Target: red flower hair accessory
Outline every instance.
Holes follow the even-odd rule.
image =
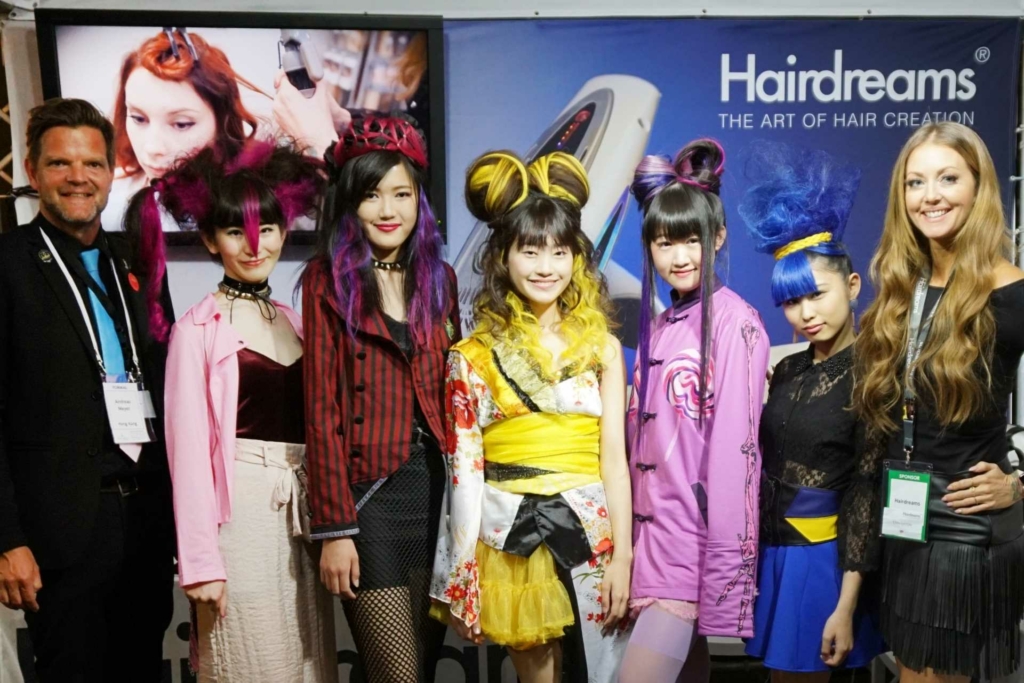
[[[373,113],[366,113],[363,117],[354,119],[346,133],[328,150],[326,158],[336,169],[340,169],[350,160],[373,151],[396,151],[404,155],[413,163],[422,169],[426,169],[428,164],[425,144],[422,136],[410,118],[400,114],[384,116]]]

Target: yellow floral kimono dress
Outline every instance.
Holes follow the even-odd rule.
[[[600,586],[614,544],[600,472],[600,419],[602,411],[599,368],[570,365],[556,378],[547,377],[528,350],[501,341],[491,349],[472,336],[450,349],[446,383],[448,488],[435,559],[431,595],[438,603],[435,616],[448,611],[469,625],[479,620],[483,634],[493,642],[522,650],[562,637],[564,681],[615,682],[628,635],[619,629],[604,635]]]

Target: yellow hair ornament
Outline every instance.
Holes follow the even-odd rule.
[[[832,232],[821,232],[809,236],[789,243],[774,252],[774,259],[777,261],[782,259],[789,255],[816,245],[828,242],[832,240]]]
[[[529,192],[529,175],[525,166],[519,159],[512,155],[500,152],[494,152],[481,157],[470,178],[470,188],[475,191],[487,186],[487,190],[484,200],[485,208],[492,213],[497,211],[496,205],[501,199],[505,189],[516,175],[520,175],[522,189],[518,198],[508,207],[509,211],[525,201]],[[482,164],[485,160],[493,163]]]
[[[580,204],[579,199],[558,185],[550,183],[549,170],[551,166],[561,166],[580,179],[589,195],[589,182],[585,168],[575,156],[562,152],[554,152],[547,155],[540,157],[530,164],[527,170],[535,187],[545,194],[552,197],[566,200],[578,207]]]

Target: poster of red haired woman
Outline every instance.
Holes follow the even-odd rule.
[[[94,25],[62,25],[55,20],[54,35],[59,95],[90,100],[113,121],[115,132],[115,182],[102,220],[107,230],[120,230],[125,206],[133,194],[162,176],[177,163],[205,147],[216,147],[229,156],[251,138],[296,140],[316,157],[345,130],[355,111],[403,112],[412,116],[430,138],[428,31],[420,29],[329,29],[121,26],[106,25],[97,15]],[[164,231],[180,231],[179,225],[165,215]],[[296,229],[313,229],[313,221],[298,222]]]

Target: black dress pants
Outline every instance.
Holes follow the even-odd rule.
[[[163,665],[162,642],[173,612],[173,541],[168,542],[168,497],[155,491],[143,489],[127,498],[116,492],[102,494],[96,522],[88,549],[78,564],[66,568],[41,570],[43,589],[38,593],[39,611],[25,613],[36,662],[36,679],[42,683],[160,683]]]

